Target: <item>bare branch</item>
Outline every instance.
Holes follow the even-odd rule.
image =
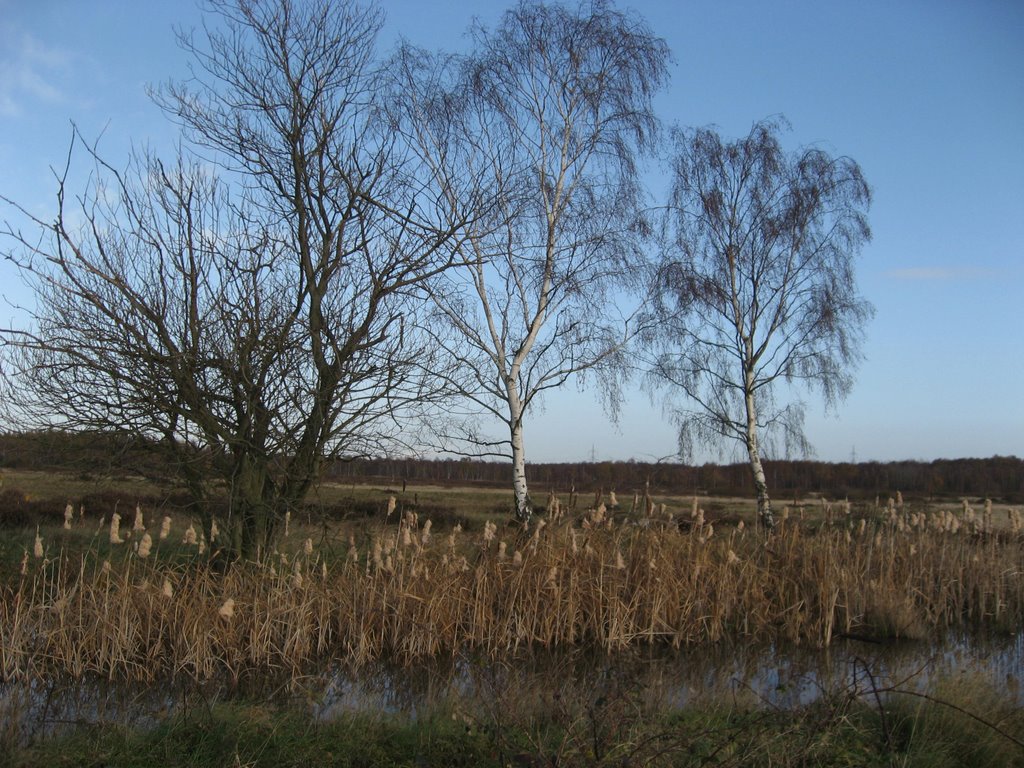
[[[683,443],[721,438],[740,441],[747,452],[757,487],[762,518],[771,525],[771,508],[761,463],[761,438],[782,437],[788,449],[810,450],[803,432],[803,404],[777,401],[779,382],[799,382],[821,393],[830,408],[850,391],[864,327],[874,310],[856,291],[853,264],[858,251],[871,236],[865,218],[871,195],[857,164],[847,157],[833,158],[814,148],[786,154],[778,140],[781,121],[756,123],[746,138],[726,143],[710,128],[673,133],[671,201],[665,212],[662,257],[657,267],[655,312],[657,332],[647,335],[648,349],[654,354],[648,379],[653,387],[664,388],[670,404],[679,393],[698,404],[697,410],[677,409]]]
[[[658,130],[651,99],[666,80],[668,50],[643,21],[601,2],[575,8],[524,1],[506,13],[494,31],[473,27],[474,51],[466,57],[436,57],[409,49],[402,50],[394,69],[403,73],[409,98],[403,122],[442,187],[437,199],[477,202],[478,215],[462,254],[465,266],[448,272],[430,284],[431,297],[454,340],[445,346],[455,354],[445,367],[473,369],[457,389],[459,395],[506,422],[518,509],[525,518],[530,514],[525,473],[524,414],[543,392],[588,372],[604,385],[613,406],[624,374],[624,348],[635,331],[613,308],[632,286],[641,254],[640,197],[637,157],[652,146]]]

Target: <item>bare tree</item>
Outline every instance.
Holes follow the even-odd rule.
[[[754,125],[748,137],[728,143],[711,129],[673,132],[671,200],[666,213],[666,241],[658,268],[655,295],[659,322],[648,340],[655,353],[649,379],[667,391],[668,402],[680,424],[680,445],[685,456],[697,441],[736,440],[745,448],[757,493],[759,517],[768,528],[774,526],[769,493],[762,465],[762,435],[780,435],[788,447],[806,452],[802,402],[783,400],[778,391],[780,383],[798,383],[820,392],[830,407],[850,392],[865,325],[874,310],[857,292],[853,260],[870,236],[866,215],[871,193],[858,165],[848,157],[834,158],[814,147],[787,154],[779,143],[780,122],[763,121]],[[674,399],[678,393],[688,398],[681,403]]]
[[[232,552],[248,556],[267,546],[284,512],[302,502],[326,458],[381,452],[400,434],[402,411],[430,396],[421,375],[425,345],[413,337],[421,284],[450,264],[459,223],[450,218],[457,206],[433,207],[408,153],[375,101],[384,89],[372,49],[381,15],[343,0],[210,0],[213,21],[200,42],[183,34],[180,42],[196,64],[188,84],[168,86],[156,96],[198,152],[167,165],[149,155],[138,156],[120,173],[89,151],[98,168],[93,181],[73,204],[68,195],[67,172],[58,175],[58,212],[55,224],[34,219],[35,236],[8,223],[5,233],[13,244],[7,253],[37,291],[30,326],[4,335],[15,380],[18,415],[26,422],[70,429],[123,430],[160,443],[199,505],[227,487]]]
[[[532,513],[525,468],[524,416],[542,393],[586,372],[614,385],[626,341],[634,330],[616,308],[616,299],[626,290],[639,260],[638,215],[641,197],[637,168],[637,155],[650,147],[657,131],[651,99],[667,77],[668,47],[638,18],[600,2],[573,8],[525,1],[506,13],[495,30],[473,28],[474,52],[464,57],[435,57],[406,49],[400,60],[408,95],[406,124],[435,173],[441,197],[452,205],[469,197],[496,204],[476,221],[460,252],[464,264],[430,282],[440,324],[434,329],[451,362],[438,371],[475,411],[507,424],[506,436],[488,439],[471,430],[462,433],[477,453],[511,457],[517,515],[528,520]]]

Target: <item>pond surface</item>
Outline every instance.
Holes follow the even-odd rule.
[[[855,690],[866,695],[889,688],[923,691],[942,680],[957,676],[971,676],[1006,693],[1017,706],[1024,706],[1024,634],[1000,638],[950,637],[942,642],[865,643],[848,639],[825,649],[766,646],[718,646],[668,651],[661,649],[644,649],[612,655],[588,653],[536,653],[525,659],[499,662],[463,658],[412,671],[398,671],[384,667],[364,671],[357,677],[340,672],[329,679],[314,713],[326,719],[346,711],[371,710],[414,715],[444,701],[486,699],[514,690],[521,696],[599,692],[611,686],[640,691],[644,700],[654,706],[674,708],[726,701],[790,709],[806,705],[828,695]]]
[[[886,696],[892,689],[925,691],[941,681],[960,677],[992,686],[1018,705],[1024,707],[1024,634],[994,638],[952,636],[941,642],[909,642],[877,644],[846,640],[825,649],[794,647],[722,645],[673,651],[646,648],[612,655],[583,652],[544,652],[505,662],[465,657],[435,661],[411,670],[380,664],[354,672],[340,668],[305,679],[300,687],[262,677],[235,683],[198,684],[181,681],[142,686],[96,680],[11,683],[0,686],[0,724],[19,741],[61,732],[75,726],[113,724],[147,727],[171,714],[233,697],[286,702],[305,707],[318,719],[328,720],[353,712],[382,712],[414,717],[442,706],[469,708],[513,707],[517,710],[569,702],[585,705],[613,696],[627,697],[638,705],[661,709],[713,703],[735,703],[747,707],[796,708],[832,695]]]

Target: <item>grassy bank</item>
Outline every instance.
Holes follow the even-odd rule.
[[[300,707],[238,702],[205,702],[185,709],[152,726],[130,728],[114,724],[80,726],[31,744],[8,745],[0,766],[153,766],[157,768],[221,766],[444,766],[564,766],[867,766],[1006,768],[1024,765],[1024,711],[1010,708],[991,690],[960,684],[941,686],[924,698],[895,696],[876,701],[850,690],[834,693],[817,704],[790,711],[723,704],[695,709],[645,711],[628,690],[571,699],[549,699],[546,703],[496,700],[481,704],[440,708],[414,719],[406,716],[348,713],[328,721],[318,721]]]

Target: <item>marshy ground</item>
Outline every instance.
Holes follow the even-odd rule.
[[[192,520],[139,479],[103,485],[79,478],[22,472],[5,478],[0,598],[0,667],[7,705],[31,712],[41,691],[84,690],[99,680],[149,690],[176,685],[181,697],[166,718],[110,729],[85,706],[82,728],[28,742],[29,720],[5,736],[16,764],[42,764],[53,744],[97,744],[107,764],[129,764],[128,754],[165,754],[164,764],[237,764],[440,765],[699,765],[703,764],[862,765],[913,764],[914,749],[938,745],[929,728],[953,743],[949,765],[978,765],[980,744],[1005,763],[1022,760],[1022,703],[1008,694],[1012,671],[1001,682],[985,675],[985,661],[913,684],[914,674],[888,675],[856,650],[862,666],[827,682],[812,702],[732,693],[715,702],[650,701],[651,685],[628,666],[637,654],[693,655],[706,648],[725,655],[743,648],[818,649],[914,642],[934,653],[943,638],[988,635],[1019,643],[1024,621],[1024,541],[1019,510],[977,500],[928,505],[895,499],[857,504],[815,498],[778,505],[779,528],[768,537],[753,527],[754,505],[743,500],[599,493],[552,495],[532,525],[509,524],[505,490],[328,485],[288,521],[275,550],[221,573],[205,566],[219,534],[209,521]],[[324,713],[331,680],[358,681],[385,665],[393,682],[440,661],[472,661],[478,670],[505,671],[505,685],[473,685],[406,711]],[[530,694],[514,672],[539,654],[567,660],[586,653],[604,659],[605,677],[551,676],[555,690]],[[183,751],[209,752],[206,763],[166,762]],[[960,732],[933,723],[960,717]],[[399,751],[368,746],[383,739]]]

